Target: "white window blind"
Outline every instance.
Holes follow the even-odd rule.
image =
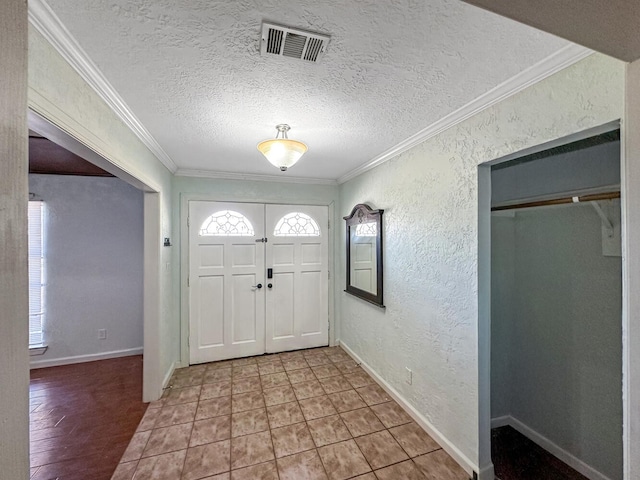
[[[44,297],[44,260],[43,249],[44,203],[41,201],[29,201],[28,210],[28,252],[29,256],[28,260],[29,278],[29,346],[41,345],[43,341]]]

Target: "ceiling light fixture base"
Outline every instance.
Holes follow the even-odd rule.
[[[275,126],[278,133],[276,137],[278,139],[278,135],[282,134],[285,139],[287,138],[287,132],[292,128],[287,124],[279,124]]]

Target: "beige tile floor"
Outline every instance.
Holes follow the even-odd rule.
[[[172,378],[171,387],[159,401],[150,404],[114,475],[111,480],[181,479],[230,480],[341,480],[351,478],[362,480],[426,479],[431,480],[466,480],[470,477],[342,349],[334,347],[315,349],[205,364],[177,370]]]

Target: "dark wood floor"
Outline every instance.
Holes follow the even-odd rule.
[[[588,480],[588,479],[530,440],[509,426],[492,429],[492,459],[494,464],[496,477],[502,480]]]
[[[110,479],[148,405],[142,402],[142,356],[132,356],[73,365],[32,370],[30,386],[30,418],[31,478],[35,480],[88,480]]]

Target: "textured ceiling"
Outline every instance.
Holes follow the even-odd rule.
[[[309,144],[309,152],[284,175],[336,179],[565,46],[566,41],[458,1],[446,0],[345,1],[341,0],[249,0],[227,1],[195,0],[48,0],[48,4],[179,168],[226,172],[280,175],[256,150],[257,142],[274,136],[276,123],[290,123],[290,137]],[[332,35],[322,63],[315,65],[286,59],[261,57],[259,51],[260,26],[263,20]]]

